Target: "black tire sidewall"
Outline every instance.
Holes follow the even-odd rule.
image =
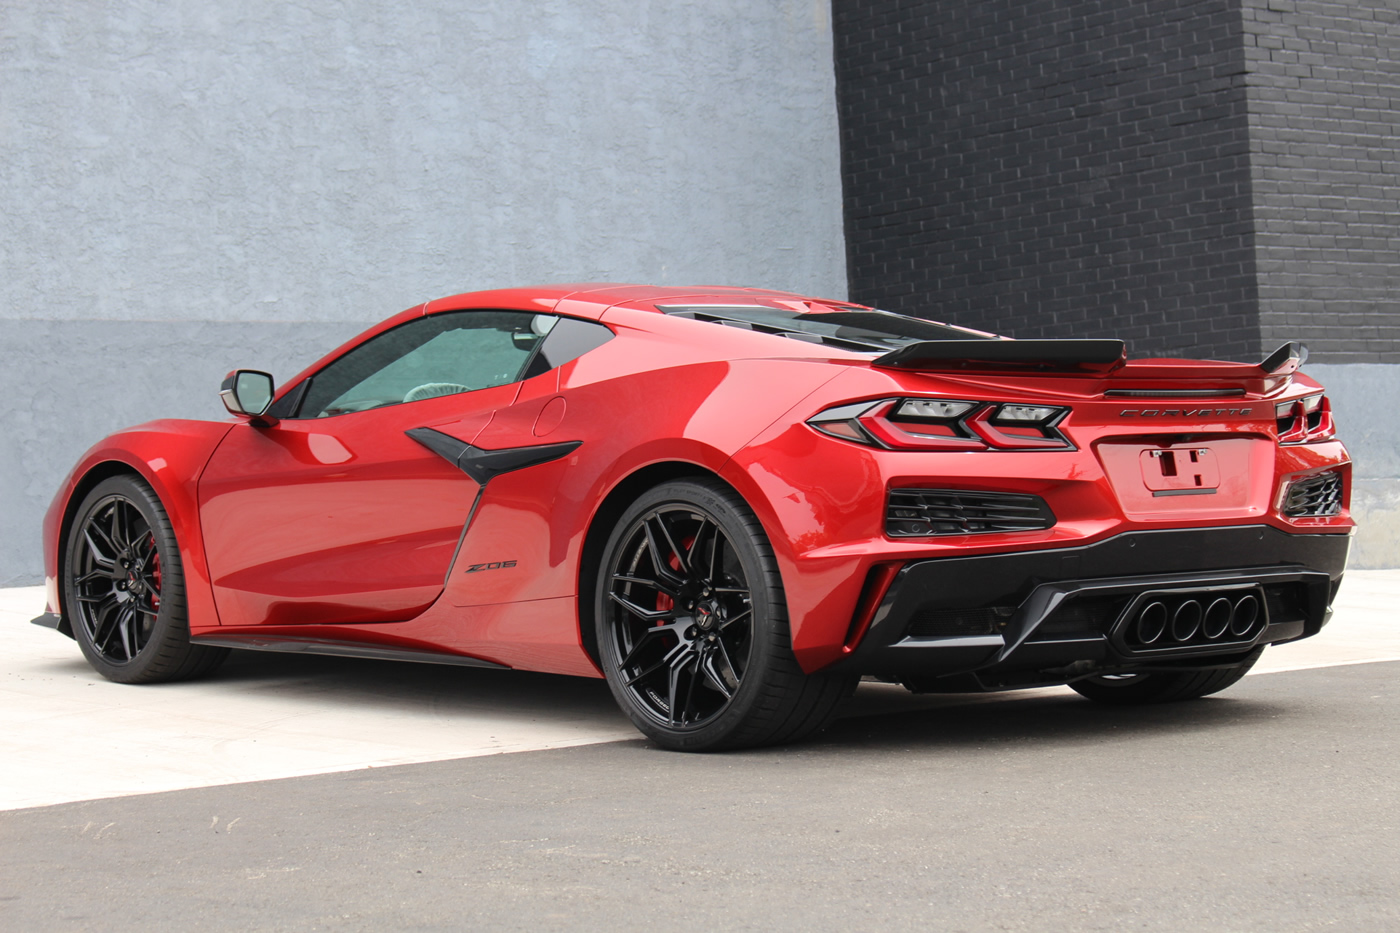
[[[189,644],[186,606],[183,589],[183,576],[178,544],[164,509],[155,493],[142,481],[134,477],[123,475],[103,480],[89,492],[76,512],[69,528],[63,563],[62,590],[74,637],[91,666],[106,679],[121,683],[141,683],[163,678],[164,668],[170,667],[170,650],[183,648]],[[81,530],[97,509],[113,497],[125,499],[135,507],[152,531],[162,568],[161,603],[149,638],[132,661],[118,663],[106,658],[92,641],[79,614],[74,578],[81,545]]]
[[[788,638],[785,600],[780,585],[772,585],[778,575],[766,537],[755,541],[757,519],[737,495],[721,485],[697,481],[675,481],[652,488],[640,496],[617,521],[605,545],[595,592],[594,616],[600,664],[617,703],[641,732],[665,747],[680,750],[699,750],[728,746],[749,721],[763,694],[764,683],[770,671],[792,658],[788,647],[787,658],[781,657]],[[736,694],[717,717],[697,727],[677,728],[661,723],[646,712],[620,683],[611,627],[611,609],[608,593],[610,578],[619,546],[633,533],[640,518],[671,506],[689,508],[707,515],[722,529],[731,544],[748,581],[753,609],[753,623],[748,664]]]

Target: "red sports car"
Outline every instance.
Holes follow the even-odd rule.
[[[699,750],[793,741],[822,727],[863,674],[924,691],[1000,690],[1063,683],[1098,702],[1146,703],[1205,696],[1238,681],[1268,645],[1314,635],[1326,622],[1349,549],[1351,467],[1320,386],[1297,371],[1306,351],[1290,343],[1258,364],[1170,359],[1128,360],[1119,340],[1016,340],[841,302],[757,289],[581,285],[480,292],[436,300],[396,315],[342,346],[275,391],[270,375],[239,369],[223,385],[227,421],[156,421],[114,434],[90,449],[63,484],[44,523],[49,625],[75,638],[95,670],[133,684],[206,674],[234,647],[515,668],[606,678],[620,705],[645,734],[667,748]]]

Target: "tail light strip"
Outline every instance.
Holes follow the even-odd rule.
[[[1275,407],[1280,444],[1300,444],[1330,439],[1335,436],[1335,427],[1330,402],[1325,395],[1312,395],[1290,402],[1281,403]]]
[[[1074,450],[1074,446],[1056,427],[1070,413],[1070,408],[991,402],[893,398],[840,406],[823,411],[806,422],[814,429],[841,439],[887,449],[932,451],[1041,450]],[[943,416],[926,412],[945,412]]]

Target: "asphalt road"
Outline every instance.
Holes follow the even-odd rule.
[[[819,929],[1253,931],[1400,929],[1400,661],[1357,662],[1341,629],[1298,664],[1278,663],[1211,699],[1146,709],[1104,710],[1058,690],[989,698],[909,698],[874,687],[817,742],[785,749],[703,756],[664,753],[633,737],[560,747],[94,799],[0,813],[0,930]],[[611,723],[589,682],[498,674],[496,708],[549,720],[532,692],[572,704],[559,717]],[[360,682],[367,695],[350,712],[369,719],[424,667],[317,659],[305,676]],[[303,658],[241,658],[222,690],[234,695],[251,683],[299,682],[285,666]],[[75,743],[53,777],[99,769],[104,759]],[[1393,617],[1394,600],[1377,600],[1370,619],[1381,626]],[[290,691],[286,707],[323,703],[325,695]],[[450,723],[473,714],[450,708]]]

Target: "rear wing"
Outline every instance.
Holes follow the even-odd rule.
[[[1117,372],[1118,377],[1181,379],[1201,378],[1257,380],[1268,376],[1285,382],[1307,360],[1307,347],[1295,341],[1284,344],[1257,364],[1210,361],[1160,360],[1145,359],[1128,362],[1124,341],[1104,339],[1054,339],[1008,340],[949,340],[916,342],[885,354],[871,361],[877,367],[931,372],[986,371],[1057,374],[1076,373],[1106,375]]]
[[[985,370],[991,369],[1002,370],[1061,372],[1069,371],[1108,372],[1120,367],[1126,362],[1126,347],[1122,340],[1069,339],[1017,340],[973,340],[923,341],[907,345],[877,358],[871,364],[878,367],[928,371]]]

